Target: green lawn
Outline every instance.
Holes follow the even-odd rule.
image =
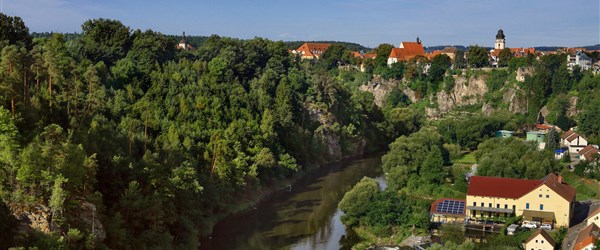
[[[463,157],[454,161],[454,163],[463,164],[475,164],[476,162],[475,156],[474,152],[470,152],[470,153],[463,155]]]
[[[600,199],[600,185],[598,181],[592,180],[575,175],[574,173],[564,169],[561,173],[564,179],[564,181],[568,183],[571,187],[575,188],[577,193],[576,198],[579,202],[580,201],[591,199]]]

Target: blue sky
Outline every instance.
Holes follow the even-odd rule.
[[[371,47],[384,43],[398,44],[402,41],[413,41],[419,35],[425,46],[457,44],[462,45],[476,44],[493,47],[495,35],[499,27],[505,30],[507,47],[554,46],[578,46],[600,44],[600,0],[572,0],[568,1],[540,0],[509,0],[497,1],[475,0],[327,0],[322,1],[312,0],[297,1],[281,0],[201,0],[147,1],[135,0],[1,0],[4,13],[22,17],[31,31],[79,32],[81,24],[87,19],[102,18],[118,19],[133,29],[151,29],[167,34],[179,34],[183,31],[193,35],[207,35],[214,34],[239,38],[263,37],[275,40],[332,40],[354,42]]]

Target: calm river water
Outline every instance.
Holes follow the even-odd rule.
[[[348,232],[340,220],[342,213],[337,207],[345,192],[365,176],[376,177],[382,187],[386,185],[382,177],[381,156],[377,156],[325,166],[308,174],[294,184],[290,192],[281,192],[258,204],[255,209],[228,217],[216,225],[210,238],[203,239],[201,243],[201,249],[317,249],[349,249],[357,240],[352,231]]]

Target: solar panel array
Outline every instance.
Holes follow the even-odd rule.
[[[465,209],[465,201],[447,200],[443,200],[443,201],[438,203],[437,205],[436,212],[446,213],[457,214],[463,214]]]

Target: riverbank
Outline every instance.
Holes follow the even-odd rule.
[[[243,213],[256,208],[257,205],[266,200],[282,192],[288,192],[289,188],[293,189],[297,181],[307,176],[325,168],[331,167],[336,164],[346,164],[358,160],[376,157],[380,159],[382,155],[381,151],[357,156],[345,158],[339,161],[335,162],[321,163],[323,164],[309,166],[303,171],[295,173],[292,177],[274,181],[268,185],[261,186],[259,190],[250,190],[239,195],[235,203],[231,204],[227,212],[214,216],[209,220],[206,221],[207,223],[204,228],[200,232],[200,237],[203,238],[209,237],[213,232],[215,226],[229,216],[234,216],[238,214]]]
[[[339,203],[345,193],[360,180],[366,176],[373,178],[381,177],[382,173],[381,164],[381,154],[366,156],[362,158],[324,165],[322,167],[306,171],[294,178],[291,191],[283,190],[267,196],[254,205],[247,206],[245,210],[226,217],[214,226],[212,234],[208,237],[202,238],[200,249],[297,249],[350,249],[358,240],[341,222],[340,218],[343,214],[338,208]]]

